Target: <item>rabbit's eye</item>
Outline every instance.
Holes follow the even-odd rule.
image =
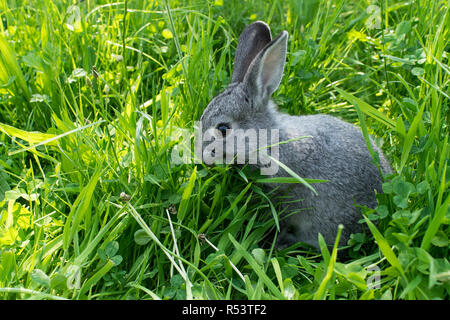
[[[223,137],[225,137],[227,132],[226,133],[227,129],[230,129],[230,125],[226,123],[220,123],[217,127],[217,128],[221,133]]]

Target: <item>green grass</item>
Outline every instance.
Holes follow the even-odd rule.
[[[0,237],[0,299],[406,299],[450,299],[449,230],[449,101],[450,95],[449,38],[450,13],[447,0],[385,1],[176,1],[132,1],[118,2],[87,0],[72,6],[72,1],[40,1],[0,0]],[[207,167],[200,164],[174,164],[170,155],[184,127],[192,132],[209,100],[230,82],[238,34],[255,19],[267,21],[274,35],[285,29],[290,35],[285,75],[274,99],[281,109],[291,114],[329,113],[361,126],[365,135],[374,135],[396,171],[384,184],[377,209],[365,209],[361,221],[367,232],[353,235],[343,258],[336,244],[331,253],[320,237],[320,253],[302,245],[279,251],[274,248],[274,232],[278,224],[279,207],[272,195],[263,193],[264,180],[245,169],[221,166]]]

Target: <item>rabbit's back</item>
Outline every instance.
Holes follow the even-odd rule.
[[[284,231],[280,235],[280,245],[288,245],[297,241],[302,241],[317,246],[317,232],[321,233],[328,244],[332,244],[335,238],[338,225],[343,223],[344,229],[340,244],[345,244],[351,233],[361,231],[358,222],[361,217],[354,204],[364,205],[373,208],[377,205],[374,190],[381,192],[381,176],[369,153],[367,146],[360,129],[349,123],[328,115],[290,116],[279,113],[278,121],[281,141],[307,136],[309,137],[285,144],[280,150],[280,160],[303,178],[320,179],[328,180],[328,182],[313,185],[319,195],[315,195],[304,186],[298,185],[289,189],[288,194],[293,200],[298,200],[287,205],[289,212],[298,212],[284,221]],[[389,165],[378,148],[372,143],[373,149],[379,153],[381,168],[385,173],[390,172]],[[289,175],[280,168],[277,175],[284,176]]]

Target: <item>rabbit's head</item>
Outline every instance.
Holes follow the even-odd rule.
[[[274,119],[274,105],[270,100],[271,95],[279,86],[283,73],[286,56],[288,33],[284,31],[272,41],[269,27],[263,22],[258,21],[246,27],[239,37],[231,83],[224,91],[211,100],[201,118],[201,123],[203,160],[207,163],[206,158],[211,157],[228,161],[238,156],[240,146],[245,148],[245,154],[239,154],[248,160],[249,152],[252,142],[244,138],[244,144],[238,142],[242,135],[251,135],[256,142],[261,129],[269,129],[273,127]],[[220,148],[223,155],[216,154]],[[252,147],[256,149],[254,142]]]

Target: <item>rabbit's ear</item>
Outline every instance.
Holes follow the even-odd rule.
[[[232,82],[241,82],[244,78],[250,65],[259,52],[271,41],[271,35],[269,26],[260,20],[246,27],[239,37],[238,44],[236,51],[235,58],[234,69],[232,77]]]
[[[245,76],[243,81],[252,96],[253,97],[261,102],[267,101],[280,84],[283,74],[286,57],[288,37],[287,31],[282,31],[279,36],[270,43],[259,53],[250,66]]]

